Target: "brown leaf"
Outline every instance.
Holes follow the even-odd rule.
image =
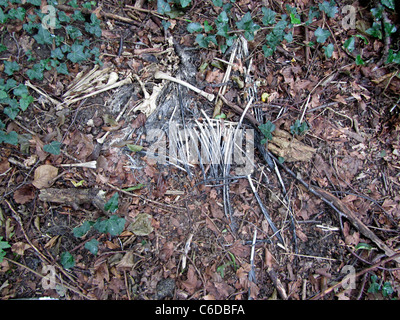
[[[241,240],[237,240],[232,246],[230,250],[229,251],[236,256],[244,258],[250,256],[250,246],[246,246],[242,244]]]
[[[139,115],[132,121],[131,126],[132,129],[136,129],[141,127],[145,124],[146,120],[146,115],[143,113],[139,113]]]
[[[58,173],[58,168],[55,167],[51,165],[41,165],[35,170],[34,175],[34,179],[32,183],[35,187],[39,189],[46,188],[50,187],[54,181],[53,180],[57,177]]]
[[[48,249],[53,247],[57,241],[60,237],[60,235],[55,235],[57,236],[53,236],[45,245],[44,248]]]
[[[135,265],[133,257],[133,253],[132,251],[128,251],[121,260],[116,266],[118,268],[125,268],[132,269],[134,266]]]
[[[193,266],[191,265],[190,264],[188,269],[187,276],[187,280],[183,282],[182,281],[182,285],[188,293],[192,295],[195,292],[199,282],[197,277],[196,272]]]
[[[34,199],[35,195],[35,191],[34,187],[30,184],[29,185],[25,185],[15,191],[13,197],[14,195],[14,200],[19,204],[24,204]]]
[[[0,164],[0,174],[2,174],[6,172],[10,167],[10,165],[7,159],[5,159],[1,161]]]
[[[153,178],[156,172],[156,170],[153,166],[147,165],[144,170],[144,171],[146,174],[148,176],[152,178]]]
[[[32,247],[30,245],[23,242],[17,242],[13,244],[11,248],[13,252],[21,256],[25,255],[24,254],[24,251]]]
[[[168,242],[164,244],[163,248],[162,248],[159,256],[160,260],[165,262],[169,260],[172,255],[174,251],[175,246],[173,242]]]

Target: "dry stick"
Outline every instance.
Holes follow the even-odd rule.
[[[253,192],[260,207],[262,212],[263,212],[264,216],[275,235],[278,239],[280,243],[284,246],[284,242],[279,230],[278,229],[273,222],[267,210],[263,204],[253,184],[250,176],[247,176],[249,183],[250,186]]]
[[[110,13],[102,11],[98,12],[101,16],[115,20],[117,20],[130,24],[134,24],[135,22],[134,20],[124,17]],[[72,12],[76,10],[75,8],[68,6],[60,4],[61,5],[57,5],[57,8],[64,11],[68,11]],[[85,14],[88,14],[95,13],[96,10],[89,10],[85,8],[80,8],[80,11]]]
[[[232,68],[234,59],[235,59],[236,55],[237,47],[238,47],[237,42],[235,42],[234,47],[231,54],[228,66],[223,79],[222,81],[223,83],[228,82]],[[220,103],[221,105],[220,101],[217,101],[213,113],[213,118],[219,114],[221,108]],[[227,89],[227,86],[225,85],[222,87],[221,87],[218,93],[219,97],[220,95],[222,96],[224,95]]]
[[[286,291],[276,272],[273,268],[269,267],[267,270],[267,272],[274,284],[279,294],[283,300],[287,300],[288,298]]]
[[[364,274],[377,268],[381,265],[391,261],[393,260],[397,261],[398,260],[400,256],[400,252],[398,252],[391,256],[381,261],[380,261],[373,265],[357,273],[356,272],[355,278],[356,278],[363,275]],[[342,286],[343,284],[349,280],[346,276],[343,280],[319,293],[315,296],[311,298],[311,300],[315,300],[319,299],[325,295],[330,293],[331,292],[335,289]]]
[[[255,228],[253,238],[251,250],[250,262],[251,268],[248,274],[248,278],[251,282],[255,283],[256,278],[255,280],[254,262],[254,258],[255,248],[257,233],[257,228]],[[250,290],[251,292],[250,285],[248,291],[249,300],[252,299],[251,297]]]

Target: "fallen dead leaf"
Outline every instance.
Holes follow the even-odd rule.
[[[128,231],[130,231],[136,235],[139,236],[146,236],[150,234],[153,230],[153,228],[151,225],[151,219],[152,219],[151,215],[145,213],[141,213],[136,217],[135,221],[128,226]]]
[[[18,189],[14,192],[14,200],[19,204],[24,204],[33,200],[35,196],[35,192],[34,188],[30,183],[29,185],[25,185]]]
[[[15,253],[21,256],[23,256],[25,251],[26,250],[32,247],[30,245],[23,242],[17,242],[12,245],[11,250]]]
[[[39,189],[46,188],[50,187],[53,183],[58,174],[58,168],[55,167],[51,165],[41,165],[35,170],[34,175],[34,179],[32,183],[35,187]]]
[[[196,272],[193,266],[191,265],[190,264],[188,269],[187,276],[187,280],[183,282],[182,281],[182,285],[187,292],[191,295],[195,292],[199,281],[196,275]]]
[[[133,257],[133,253],[132,251],[128,251],[123,257],[120,262],[115,266],[118,268],[125,268],[132,269],[134,266],[135,265]]]
[[[6,172],[10,167],[10,165],[7,159],[5,159],[1,161],[0,164],[0,174],[2,174]]]

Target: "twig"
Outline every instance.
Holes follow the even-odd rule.
[[[279,278],[277,274],[273,268],[269,267],[267,270],[267,272],[275,286],[279,294],[283,300],[287,300],[288,298],[286,291]]]
[[[240,107],[233,103],[227,100],[223,95],[219,93],[218,96],[223,102],[224,103],[230,107],[233,111],[240,115],[244,114],[244,110]],[[245,116],[252,124],[257,129],[260,124],[259,123],[251,114],[247,113],[246,112]]]
[[[279,230],[277,228],[271,219],[269,214],[267,210],[263,204],[252,182],[252,179],[249,177],[251,176],[247,176],[250,186],[262,211],[264,215],[264,216],[274,233],[274,234],[278,239],[281,244],[284,245],[284,242]]]
[[[254,257],[256,241],[257,233],[257,228],[255,228],[253,237],[251,251],[250,262],[251,268],[249,272],[248,277],[249,281],[255,283],[256,278],[255,280],[254,262]],[[249,300],[252,300],[250,293],[250,286],[249,288],[249,292],[248,297],[249,295]]]
[[[234,59],[235,59],[238,45],[238,43],[236,39],[230,58],[228,66],[223,79],[222,82],[228,82],[232,68]],[[220,100],[216,102],[213,113],[213,118],[219,114],[221,109],[222,104]],[[218,96],[223,96],[227,90],[227,86],[226,85],[222,87],[221,87],[218,93]]]

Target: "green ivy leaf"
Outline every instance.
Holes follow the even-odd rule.
[[[22,111],[25,111],[34,100],[34,98],[32,96],[28,95],[24,95],[20,98],[19,102],[19,106]]]
[[[236,22],[236,26],[240,29],[245,30],[244,35],[247,40],[250,41],[254,40],[254,34],[259,28],[260,30],[260,26],[253,22],[250,11],[249,13],[248,11],[242,18],[241,20]]]
[[[319,4],[319,8],[322,12],[323,10],[329,18],[334,18],[338,10],[337,6],[335,6],[335,2],[334,1],[330,1],[330,2],[325,1],[321,4]]]
[[[2,241],[3,237],[0,236],[0,263],[3,262],[4,257],[6,254],[4,250],[2,249],[6,249],[11,247],[9,243],[6,241]]]
[[[108,221],[107,232],[112,236],[116,236],[120,234],[121,234],[124,229],[125,223],[125,219],[123,218],[121,218],[115,215],[114,215],[110,217]]]
[[[27,88],[26,85],[22,84],[20,84],[13,90],[13,94],[16,96],[21,96],[28,95],[29,93]]]
[[[84,16],[80,10],[75,10],[73,14],[71,16],[72,19],[76,21],[82,21],[82,22],[86,20]]]
[[[71,25],[68,25],[66,28],[67,34],[74,40],[82,36],[82,32],[76,27]]]
[[[318,43],[325,43],[325,42],[330,35],[331,34],[329,30],[322,29],[321,27],[318,27],[314,34],[316,37]]]
[[[124,229],[125,223],[125,219],[119,217],[115,215],[112,215],[111,217],[105,220],[101,220],[100,217],[93,226],[95,229],[102,233],[108,233],[113,236],[116,236],[120,234]]]
[[[385,33],[389,36],[397,31],[397,30],[396,26],[390,23],[384,23],[384,27]]]
[[[9,105],[9,106],[4,108],[3,112],[7,115],[10,119],[15,120],[15,119],[19,112],[19,105],[18,103],[15,99],[11,99],[8,101]]]
[[[331,58],[334,50],[334,45],[330,43],[331,44],[327,44],[329,45],[323,47],[325,54],[327,58]]]
[[[196,22],[197,23],[189,23],[187,27],[188,32],[192,33],[197,32],[202,32],[203,30],[203,28],[201,24]]]
[[[301,19],[298,17],[299,16],[293,13],[290,13],[291,22],[294,26],[295,25],[301,24]]]
[[[94,255],[96,255],[98,252],[98,244],[99,244],[98,240],[94,239],[90,240],[91,241],[86,242],[84,247],[88,250]]]
[[[161,22],[163,26],[164,30],[166,30],[171,26],[171,22],[163,20]]]
[[[265,124],[262,124],[258,127],[259,129],[263,134],[265,138],[261,140],[261,144],[263,144],[267,142],[268,140],[272,140],[272,133],[275,129],[276,127],[272,122],[268,120]]]
[[[377,38],[381,40],[382,40],[382,35],[381,24],[377,22],[374,22],[371,28],[370,28],[365,31],[367,34]]]
[[[35,6],[41,6],[41,0],[27,0],[27,3],[29,3]]]
[[[68,6],[69,5],[74,8],[78,8],[79,6],[77,2],[77,0],[72,0],[68,2]]]
[[[191,0],[180,0],[180,4],[182,8],[186,8],[191,2]]]
[[[1,24],[5,24],[8,19],[8,15],[4,13],[4,12],[0,7],[0,22]]]
[[[390,63],[394,62],[395,63],[400,64],[400,52],[395,53],[392,49],[389,49],[388,56],[386,63]]]
[[[221,0],[212,0],[213,4],[218,7],[222,7],[223,5],[223,1]]]
[[[108,212],[114,213],[118,208],[118,202],[119,196],[118,192],[115,192],[114,194],[105,205],[104,208],[105,211],[110,211]]]
[[[293,134],[300,135],[305,133],[309,128],[309,127],[306,122],[301,122],[297,119],[294,124],[290,128],[291,133]]]
[[[356,58],[355,63],[356,61],[356,65],[365,65],[365,63],[362,58],[361,55],[357,55]]]
[[[9,97],[6,91],[2,90],[0,90],[0,100],[9,98]]]
[[[51,45],[53,41],[53,36],[47,29],[43,28],[41,24],[39,25],[38,26],[38,33],[34,36],[32,37],[40,44],[47,44]]]
[[[314,18],[319,18],[320,12],[316,7],[312,6],[311,6],[308,13],[308,20],[306,21],[306,25],[310,25],[313,21]]]
[[[101,38],[102,32],[100,26],[100,21],[94,13],[92,13],[90,17],[91,21],[90,23],[85,22],[85,30],[90,33],[94,35],[99,38],[100,36]]]
[[[56,155],[59,155],[61,153],[60,146],[61,148],[61,143],[57,141],[53,141],[49,144],[47,144],[43,146],[43,150],[46,152]]]
[[[10,61],[4,61],[4,71],[7,75],[12,76],[14,72],[19,71],[20,67],[18,63],[14,61],[8,62]]]
[[[196,43],[198,43],[200,47],[204,48],[208,48],[209,43],[212,42],[216,44],[217,44],[217,41],[215,35],[212,35],[206,36],[202,34],[198,34],[195,39]]]
[[[44,65],[41,63],[37,63],[30,69],[26,71],[27,76],[32,80],[36,79],[41,80],[43,79]]]
[[[87,52],[84,52],[85,47],[82,45],[78,43],[73,43],[70,49],[71,51],[72,52],[68,53],[67,57],[71,62],[75,63],[79,63],[88,59],[89,58]]]
[[[276,12],[272,10],[269,8],[262,7],[262,12],[264,15],[262,19],[262,23],[266,26],[274,24],[276,21]]]
[[[377,7],[379,8],[373,8],[370,10],[373,16],[378,20],[380,20],[382,18],[382,14],[384,10],[385,9],[381,6]]]
[[[83,224],[79,226],[74,228],[73,231],[74,236],[77,238],[83,237],[90,229],[94,223],[95,222],[88,221],[84,221],[84,223]]]
[[[69,23],[71,22],[71,18],[63,11],[58,11],[58,18],[60,22],[65,23]]]
[[[344,46],[349,52],[353,52],[355,48],[355,37],[352,37],[348,39],[344,42]]]
[[[9,18],[13,19],[17,19],[21,21],[23,21],[25,17],[26,10],[22,7],[18,7],[17,9],[13,8],[11,8],[8,12],[8,14]]]
[[[2,142],[14,145],[17,145],[18,143],[18,134],[14,131],[9,132],[8,134],[3,131],[0,131],[0,143],[2,143]]]
[[[381,0],[382,5],[386,6],[387,7],[392,10],[395,10],[395,4],[394,0]]]
[[[67,269],[73,268],[75,265],[75,260],[73,256],[67,251],[66,251],[62,253],[60,257],[60,261],[64,268]]]
[[[171,11],[171,8],[168,2],[164,0],[157,0],[157,12],[162,15]]]
[[[209,24],[207,20],[205,20],[204,23],[204,31],[207,33],[211,32],[213,29],[213,27]]]
[[[388,281],[387,281],[383,284],[382,289],[382,293],[384,297],[387,297],[391,295],[392,293],[393,295],[394,289],[392,287],[390,282]]]
[[[60,63],[59,66],[56,67],[57,72],[61,74],[68,75],[69,73],[68,69],[67,64],[63,62],[64,63]]]

